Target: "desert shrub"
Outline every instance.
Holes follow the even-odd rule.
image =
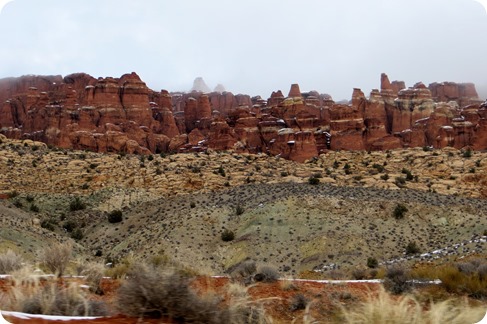
[[[389,179],[389,175],[387,173],[380,176],[381,181],[382,180],[387,181]]]
[[[371,166],[375,169],[380,173],[384,171],[384,166],[376,163],[375,163]]]
[[[23,206],[22,202],[19,200],[15,200],[13,203],[13,205],[17,208],[22,208]]]
[[[471,158],[472,156],[472,150],[469,148],[463,152],[462,156],[465,158]]]
[[[456,264],[458,270],[463,273],[467,275],[473,274],[476,271],[477,267],[478,266],[473,263],[469,262],[461,262]]]
[[[280,173],[281,177],[287,177],[289,175],[288,172],[283,171]]]
[[[31,204],[30,208],[30,212],[31,211],[35,213],[38,213],[40,210],[40,208],[35,204]]]
[[[395,184],[399,187],[401,188],[405,186],[406,182],[406,179],[403,177],[396,177],[395,180]]]
[[[196,203],[195,202],[191,202],[190,204],[190,208],[195,208],[196,207]]]
[[[408,181],[412,181],[414,178],[410,170],[409,170],[405,168],[403,168],[401,172],[406,175],[406,176],[405,180]]]
[[[477,268],[477,272],[480,280],[487,280],[487,264],[482,264]]]
[[[279,278],[280,277],[279,273],[275,267],[264,265],[265,266],[261,266],[257,269],[257,273],[254,276],[254,280],[256,281],[269,283],[274,282],[276,282]]]
[[[365,269],[359,268],[357,268],[352,271],[352,275],[355,280],[361,280],[365,279],[366,275],[366,273]]]
[[[407,207],[404,205],[399,203],[399,205],[398,203],[394,209],[393,214],[394,218],[399,219],[405,218],[404,217],[405,213],[408,211]]]
[[[367,262],[367,267],[370,268],[377,268],[378,266],[378,260],[376,258],[372,257],[368,257]]]
[[[47,269],[53,273],[58,275],[59,277],[63,275],[70,260],[72,256],[72,250],[73,248],[71,243],[56,243],[58,244],[53,244],[45,248],[42,253],[42,263]]]
[[[406,247],[406,252],[405,250],[406,255],[410,255],[419,253],[420,252],[420,248],[417,246],[416,242],[409,242],[407,246]]]
[[[222,232],[221,237],[222,241],[227,242],[234,240],[235,236],[234,232],[230,230],[226,229]]]
[[[117,293],[117,302],[119,310],[126,315],[137,317],[140,319],[147,318],[157,318],[166,317],[176,322],[183,323],[227,323],[231,322],[230,310],[218,307],[219,301],[217,298],[211,296],[199,297],[190,287],[190,281],[188,277],[184,277],[174,269],[159,269],[140,264],[130,270],[127,278],[122,284]]]
[[[123,215],[121,210],[114,210],[109,213],[108,218],[109,223],[118,223],[122,221],[123,219]]]
[[[69,220],[65,222],[64,223],[62,226],[67,232],[71,233],[77,226],[77,225],[73,220]]]
[[[463,295],[465,294],[473,298],[477,298],[479,299],[487,297],[487,281],[476,272],[469,274],[461,272],[457,267],[451,266],[447,266],[443,268],[438,270],[438,277],[441,281],[441,285],[444,287],[447,292]]]
[[[101,282],[104,276],[105,271],[105,267],[103,264],[94,262],[89,262],[82,271],[81,275],[85,276],[85,281],[89,286],[90,291],[94,293],[99,295],[103,295],[103,290],[101,284]]]
[[[245,284],[249,284],[252,282],[252,278],[255,273],[256,273],[257,269],[256,263],[254,261],[250,260],[247,260],[235,265],[227,270],[228,273],[230,273],[231,278],[235,280],[243,282]]]
[[[102,302],[89,300],[83,289],[76,283],[67,284],[59,281],[55,278],[43,277],[41,280],[38,274],[33,274],[32,268],[25,267],[20,270],[12,274],[11,280],[12,284],[12,288],[5,293],[6,297],[2,302],[2,309],[7,310],[23,312],[33,314],[57,315],[70,316],[105,316],[109,315],[106,305]],[[0,300],[2,299],[0,294]]]
[[[318,185],[320,183],[320,179],[315,177],[312,177],[308,178],[308,183],[311,185]]]
[[[78,241],[83,239],[84,236],[82,230],[79,228],[75,228],[71,233],[70,237],[73,239]]]
[[[7,250],[4,254],[0,254],[0,274],[9,274],[21,268],[24,260],[21,256],[11,250]]]
[[[407,292],[411,289],[412,285],[410,281],[410,276],[407,270],[400,266],[394,266],[388,268],[386,272],[385,278],[383,284],[385,289],[395,295],[401,294]]]
[[[30,195],[27,195],[25,199],[26,199],[27,202],[32,203],[34,200],[35,199],[34,196]]]
[[[309,301],[303,294],[300,293],[293,296],[290,301],[290,310],[293,311],[302,310],[306,309],[307,305],[308,305]]]
[[[9,198],[14,198],[18,196],[19,195],[17,191],[15,190],[13,190],[9,192],[8,195]]]
[[[342,306],[341,313],[341,323],[355,324],[378,323],[376,324],[395,323],[475,323],[481,320],[485,313],[484,307],[471,307],[466,300],[448,300],[435,303],[430,301],[422,306],[417,299],[410,295],[397,297],[393,297],[383,290],[380,290],[378,295],[370,294],[368,298],[363,302],[348,309]]]
[[[97,301],[92,301],[87,298],[81,289],[77,284],[72,284],[67,287],[60,286],[55,282],[51,282],[45,285],[40,286],[34,294],[30,295],[22,301],[22,306],[21,311],[26,313],[37,314],[71,316],[104,316],[108,315],[107,307],[104,303]]]
[[[51,219],[43,219],[40,224],[42,228],[49,229],[47,230],[54,231],[55,229],[55,224],[56,224],[55,220]]]
[[[220,176],[225,177],[226,175],[226,173],[223,167],[224,166],[220,166],[217,171],[217,174],[222,175]]]
[[[75,211],[82,210],[86,208],[86,204],[78,197],[76,197],[70,202],[70,206],[69,207],[70,211]]]
[[[245,211],[244,207],[239,203],[235,208],[235,213],[237,216],[242,215]]]

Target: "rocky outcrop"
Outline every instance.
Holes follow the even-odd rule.
[[[426,85],[418,83],[408,89],[402,81],[390,81],[386,73],[380,76],[380,90],[373,89],[368,97],[359,89],[354,89],[350,103],[335,103],[331,96],[314,91],[302,92],[298,84],[292,84],[286,98],[280,90],[273,92],[267,100],[259,96],[235,95],[219,87],[213,92],[209,92],[202,79],[197,79],[192,93],[170,93],[164,89],[158,92],[149,89],[136,73],[125,74],[119,78],[94,78],[82,72],[65,76],[28,76],[0,80],[0,131],[8,137],[35,140],[62,147],[105,152],[121,152],[143,154],[180,151],[231,150],[254,153],[263,152],[302,162],[329,150],[381,150],[424,146],[487,149],[487,105],[479,100],[474,84],[445,82]]]

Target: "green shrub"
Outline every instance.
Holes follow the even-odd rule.
[[[30,212],[31,211],[35,213],[38,213],[40,210],[38,206],[34,204],[31,204],[30,208]]]
[[[405,180],[407,181],[411,181],[415,178],[414,177],[411,172],[410,170],[403,168],[402,171],[402,173],[406,175],[406,176]]]
[[[82,210],[86,208],[86,204],[78,197],[75,197],[71,202],[69,207],[70,209],[70,211],[77,211]]]
[[[397,204],[393,212],[393,215],[395,219],[403,219],[405,215],[405,214],[408,210],[406,206],[402,204],[398,203],[400,204]]]
[[[73,230],[71,234],[71,238],[73,238],[75,240],[79,240],[83,239],[84,236],[82,230],[78,228],[77,228]]]
[[[464,151],[462,156],[465,158],[471,158],[472,156],[472,151],[469,147],[466,151]]]
[[[18,208],[22,208],[23,206],[22,202],[19,200],[15,200],[13,203],[14,206]]]
[[[395,184],[399,187],[401,188],[405,186],[406,182],[406,179],[403,177],[396,177],[395,180]]]
[[[419,248],[415,242],[409,242],[407,246],[406,247],[406,255],[410,255],[420,253],[420,249]]]
[[[376,163],[375,163],[371,166],[375,169],[379,172],[380,172],[380,173],[384,171],[384,166]]]
[[[30,203],[31,203],[33,202],[35,198],[31,195],[27,195],[26,197],[26,201]]]
[[[411,289],[412,285],[408,271],[404,268],[400,266],[396,266],[392,267],[389,267],[386,272],[385,278],[383,284],[385,289],[395,295],[401,294],[407,292]]]
[[[308,179],[308,183],[311,185],[318,185],[320,183],[320,179],[315,177],[311,177]]]
[[[223,167],[224,166],[220,166],[217,171],[217,173],[221,175],[223,177],[227,176],[226,175],[225,171]]]
[[[227,242],[234,240],[235,236],[234,232],[230,230],[226,229],[222,232],[221,237],[222,241]]]
[[[123,219],[123,215],[121,210],[112,210],[108,215],[108,219],[109,223],[118,223],[122,221]]]
[[[55,220],[49,219],[45,219],[41,221],[41,227],[47,229],[51,231],[54,231],[55,229],[55,224],[56,224]]]
[[[237,216],[242,215],[245,211],[244,207],[240,204],[237,204],[236,209],[235,207],[235,212]]]
[[[382,175],[381,174],[380,179],[381,179],[385,181],[387,181],[389,179],[389,175],[387,173]]]
[[[70,220],[67,220],[62,226],[67,232],[71,233],[77,226],[77,225],[74,221]]]
[[[370,268],[377,268],[378,266],[378,260],[376,258],[372,257],[368,257],[367,262],[367,267]]]

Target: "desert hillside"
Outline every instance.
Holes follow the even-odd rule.
[[[487,230],[486,179],[487,153],[446,148],[442,150],[417,149],[380,152],[335,152],[322,155],[303,164],[261,154],[256,155],[219,152],[145,156],[141,155],[109,154],[53,149],[39,142],[10,140],[2,136],[0,147],[0,192],[7,198],[1,202],[2,248],[13,248],[34,257],[36,249],[51,240],[76,239],[78,250],[90,257],[117,262],[127,257],[144,259],[162,257],[215,274],[222,274],[243,260],[250,259],[275,265],[284,273],[295,275],[311,270],[326,273],[333,270],[346,270],[364,266],[369,257],[377,258],[379,262],[393,262],[403,258],[408,244],[415,243],[420,250],[407,256],[414,261],[441,259],[470,254],[483,254],[485,241],[482,237]],[[108,214],[115,210],[121,210],[122,222],[108,223]],[[403,217],[393,217],[397,205],[407,207]],[[234,234],[233,240],[222,241],[222,234],[225,230]],[[77,199],[83,208],[75,208],[71,206]]]

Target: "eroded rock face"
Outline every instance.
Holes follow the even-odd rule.
[[[351,103],[335,103],[330,96],[316,91],[302,92],[298,84],[292,84],[287,98],[281,91],[273,92],[268,100],[224,91],[221,86],[213,92],[199,91],[172,94],[165,90],[159,92],[151,91],[136,73],[125,74],[119,78],[94,78],[82,72],[65,76],[29,76],[0,80],[0,132],[12,138],[35,140],[62,147],[105,152],[123,152],[141,154],[181,151],[228,150],[256,153],[263,152],[302,162],[329,150],[383,150],[407,147],[431,146],[441,148],[449,146],[457,148],[470,147],[476,150],[487,150],[487,105],[479,100],[474,84],[458,84],[450,82],[434,83],[427,86],[419,82],[408,89],[402,81],[390,81],[386,73],[380,76],[380,90],[373,90],[367,98],[360,89],[353,89]],[[201,80],[195,80],[195,91],[203,86]]]

